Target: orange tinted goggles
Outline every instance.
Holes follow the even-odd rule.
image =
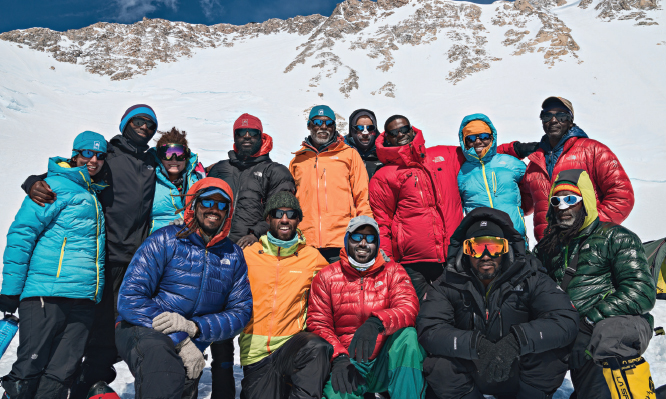
[[[504,238],[484,236],[482,237],[477,237],[466,239],[463,243],[463,253],[476,258],[481,258],[486,250],[487,250],[491,257],[497,257],[508,252],[508,241]]]

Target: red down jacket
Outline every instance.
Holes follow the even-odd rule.
[[[348,354],[347,350],[356,331],[371,315],[380,319],[385,329],[378,337],[377,344],[370,360],[377,356],[387,338],[401,328],[414,326],[419,309],[419,302],[409,277],[401,265],[391,260],[380,252],[377,257],[374,265],[364,272],[360,272],[349,264],[346,251],[343,247],[341,251],[341,260],[322,269],[315,277],[311,286],[307,320],[308,330],[322,337],[334,347],[332,359],[341,354]]]
[[[542,239],[547,225],[546,216],[549,205],[549,194],[553,181],[561,171],[571,169],[582,169],[587,171],[592,181],[597,201],[597,208],[601,222],[612,222],[620,225],[629,215],[634,205],[634,192],[629,178],[615,154],[605,145],[593,139],[576,137],[571,137],[566,141],[562,153],[555,164],[552,180],[547,173],[544,149],[540,148],[528,157],[530,161],[523,179],[520,185],[521,191],[522,206],[526,216],[534,211],[534,232],[537,242]],[[512,145],[503,145],[503,149],[509,154],[515,156]]]

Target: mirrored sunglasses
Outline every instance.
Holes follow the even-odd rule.
[[[367,130],[368,133],[375,132],[376,128],[375,125],[355,125],[354,128],[357,131],[361,132],[365,130]]]
[[[482,133],[480,134],[474,134],[466,136],[466,140],[472,143],[479,139],[482,141],[486,141],[491,139],[491,134],[487,133]]]
[[[373,243],[377,240],[377,235],[375,234],[369,234],[353,233],[349,236],[352,241],[361,243],[360,242],[364,239],[365,239],[367,243]]]
[[[326,127],[330,127],[335,125],[335,121],[331,120],[325,120],[317,119],[313,119],[308,122],[308,126],[310,122],[314,125],[318,127],[324,126],[325,125]]]
[[[90,150],[72,150],[74,151],[82,157],[85,158],[90,159],[97,155],[97,160],[101,161],[105,160],[107,156],[107,153],[102,152],[98,152]]]
[[[202,199],[204,200],[200,200],[200,204],[205,208],[211,208],[216,204],[217,204],[217,208],[222,211],[226,209],[228,205],[228,203],[227,202],[223,202],[210,199]]]
[[[189,159],[189,151],[184,145],[180,144],[166,144],[157,148],[157,155],[160,160],[168,160],[183,161]]]

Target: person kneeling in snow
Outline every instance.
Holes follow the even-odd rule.
[[[310,297],[308,328],[328,341],[334,347],[331,376],[323,391],[325,398],[362,398],[366,392],[380,393],[387,390],[392,398],[423,398],[425,387],[421,366],[425,354],[418,344],[414,326],[419,307],[419,302],[409,277],[401,265],[389,259],[379,248],[379,227],[375,220],[366,216],[359,216],[349,222],[344,239],[345,246],[341,251],[341,260],[323,269],[313,280]]]
[[[493,395],[497,398],[532,399],[550,399],[563,381],[567,371],[566,358],[577,331],[578,315],[569,298],[543,271],[538,261],[532,255],[526,255],[525,242],[507,214],[495,209],[481,207],[473,210],[464,218],[452,237],[444,273],[427,292],[420,311],[418,324],[419,341],[428,354],[423,366],[428,384],[428,398],[455,399],[483,399],[484,395]]]
[[[227,238],[233,212],[233,194],[226,182],[215,178],[205,178],[194,184],[187,193],[184,227],[173,225],[161,229],[146,239],[132,259],[119,292],[118,307],[121,323],[117,323],[115,340],[120,355],[127,364],[135,378],[136,397],[183,398],[196,398],[198,381],[205,365],[203,352],[212,342],[231,338],[238,334],[251,318],[252,299],[245,260],[241,249]]]

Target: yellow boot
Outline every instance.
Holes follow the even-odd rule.
[[[603,373],[610,390],[612,399],[656,399],[655,388],[652,378],[648,362],[642,357],[634,358],[612,358],[602,361]]]

